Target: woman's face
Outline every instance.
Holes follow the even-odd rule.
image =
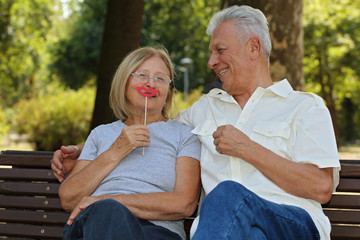
[[[151,97],[147,97],[147,108],[148,114],[157,115],[157,114],[161,115],[161,113],[166,101],[169,89],[169,83],[165,86],[160,86],[153,80],[152,76],[160,74],[163,74],[170,77],[170,73],[163,60],[158,56],[152,56],[141,64],[134,72],[140,72],[148,74],[152,77],[150,79],[146,84],[138,80],[133,76],[129,77],[126,88],[126,97],[134,114],[144,114],[146,97],[139,93],[137,89],[139,87],[143,87],[150,90],[156,90],[156,94]],[[145,95],[151,92],[152,91],[145,91]]]

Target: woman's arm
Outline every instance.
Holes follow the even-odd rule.
[[[68,223],[70,226],[80,212],[89,205],[98,200],[110,198],[118,201],[127,207],[133,214],[139,218],[150,220],[177,220],[182,219],[187,216],[191,216],[195,210],[198,203],[201,185],[200,176],[200,164],[198,160],[188,157],[181,157],[177,159],[176,168],[176,182],[173,192],[168,192],[150,193],[127,195],[105,195],[94,197],[87,197],[83,198],[82,202],[77,205],[69,218]]]
[[[121,160],[134,150],[136,147],[148,146],[149,142],[149,132],[145,125],[133,125],[124,128],[119,136],[110,147],[110,148],[102,153],[92,161],[84,160],[79,160],[70,174],[61,185],[59,191],[60,200],[63,208],[68,211],[72,211],[85,196],[90,196],[95,190],[104,178],[119,164]]]
[[[176,180],[175,187],[173,192],[155,193],[128,195],[119,195],[112,197],[110,197],[122,203],[136,216],[143,219],[152,220],[178,220],[188,216],[191,216],[195,210],[197,206],[199,198],[201,185],[200,176],[200,164],[198,160],[188,157],[181,157],[177,159],[176,170]]]

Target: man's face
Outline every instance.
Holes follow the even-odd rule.
[[[211,55],[207,66],[214,71],[220,78],[223,83],[222,88],[231,95],[239,94],[247,84],[249,67],[248,69],[249,60],[246,48],[247,44],[243,45],[240,43],[238,34],[233,21],[226,21],[219,25],[215,30],[211,38],[209,48]]]

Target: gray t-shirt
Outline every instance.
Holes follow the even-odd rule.
[[[107,194],[111,195],[122,194],[132,194],[158,192],[170,192],[174,189],[176,177],[176,162],[177,158],[184,156],[200,159],[201,144],[197,136],[191,133],[192,127],[169,119],[167,122],[156,122],[147,125],[150,133],[150,145],[145,148],[143,157],[143,148],[140,147],[134,150],[120,162],[118,166],[100,183],[98,187],[92,195],[97,196]],[[121,121],[117,121],[112,123],[99,126],[92,130],[85,144],[79,159],[86,160],[93,160],[104,151],[107,150],[120,134],[122,130],[126,125]],[[185,235],[183,225],[183,221],[150,221],[153,223],[164,227],[179,234],[185,240]]]

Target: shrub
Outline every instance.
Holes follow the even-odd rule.
[[[203,92],[203,87],[201,86],[200,88],[194,89],[189,93],[188,98],[188,102],[184,101],[184,96],[183,92],[176,92],[174,102],[174,106],[173,113],[170,115],[173,117],[177,115],[177,113],[190,107],[195,102],[203,95],[202,90]]]
[[[5,113],[3,112],[1,108],[0,109],[0,145],[2,140],[2,139],[4,135],[8,132],[10,128],[7,122],[5,117]]]
[[[34,142],[37,150],[43,150],[52,151],[57,149],[62,145],[76,144],[84,142],[89,132],[89,128],[92,115],[95,92],[95,88],[85,87],[77,91],[71,90],[64,90],[58,91],[54,94],[48,94],[28,100],[22,100],[14,107],[15,115],[14,129],[20,134],[29,134],[30,140]]]

